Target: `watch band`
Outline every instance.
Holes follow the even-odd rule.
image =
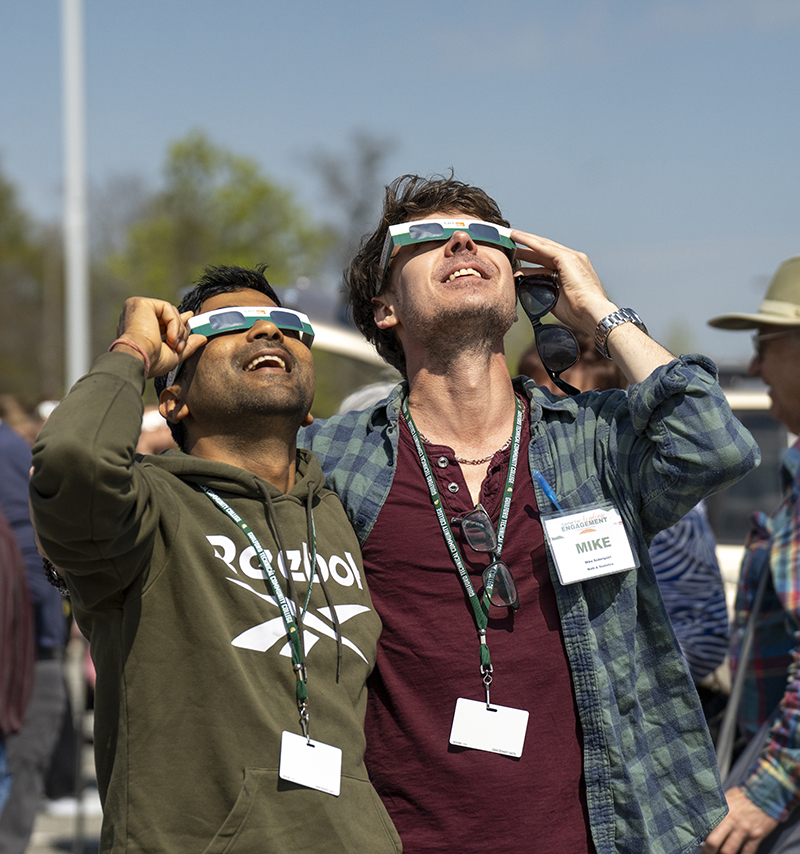
[[[611,330],[620,325],[627,322],[631,322],[645,334],[649,334],[645,325],[637,314],[631,308],[622,308],[613,312],[598,322],[595,332],[595,344],[598,351],[607,359],[611,359],[607,346],[608,337]]]

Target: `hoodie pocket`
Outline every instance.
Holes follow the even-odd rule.
[[[319,854],[322,850],[328,854],[398,854],[402,849],[399,837],[375,790],[369,782],[343,776],[340,796],[336,797],[281,780],[276,769],[246,768],[241,790],[231,811],[203,854],[250,854],[254,851],[264,854],[284,854],[288,850],[300,854]]]

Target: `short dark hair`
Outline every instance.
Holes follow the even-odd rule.
[[[449,176],[436,175],[429,178],[408,174],[399,177],[386,187],[381,220],[376,230],[362,239],[359,251],[344,274],[350,312],[356,326],[367,339],[374,344],[381,357],[407,377],[406,360],[399,340],[393,330],[381,330],[375,324],[371,298],[384,290],[389,280],[388,269],[385,275],[379,263],[388,226],[419,219],[438,212],[456,212],[505,226],[510,225],[503,217],[497,203],[482,190],[454,179],[452,171]]]
[[[178,307],[180,312],[191,311],[195,314],[199,313],[204,302],[217,295],[245,290],[254,290],[262,293],[280,307],[280,299],[265,277],[266,264],[259,264],[254,269],[235,266],[210,266],[206,267],[191,289],[185,293]],[[167,422],[173,438],[180,449],[184,451],[187,438],[185,428],[182,422],[175,423]],[[154,378],[154,386],[158,398],[166,387],[167,375]]]

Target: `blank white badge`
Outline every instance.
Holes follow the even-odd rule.
[[[487,708],[487,703],[459,697],[456,704],[449,741],[453,745],[516,757],[521,757],[529,715],[529,711],[503,706],[491,705]]]
[[[279,773],[281,779],[336,796],[340,795],[341,781],[342,750],[336,747],[312,740],[307,740],[304,736],[294,733],[282,731]]]

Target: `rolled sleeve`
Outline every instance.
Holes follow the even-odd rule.
[[[644,531],[648,538],[682,517],[702,498],[736,482],[760,463],[760,453],[754,438],[735,417],[718,383],[716,366],[704,356],[693,355],[681,357],[658,369],[644,382],[633,385],[628,391],[632,426],[637,437],[647,439],[631,443],[627,464],[629,475],[633,481],[638,479],[642,500],[641,515]],[[669,507],[671,518],[665,520],[664,509]]]

